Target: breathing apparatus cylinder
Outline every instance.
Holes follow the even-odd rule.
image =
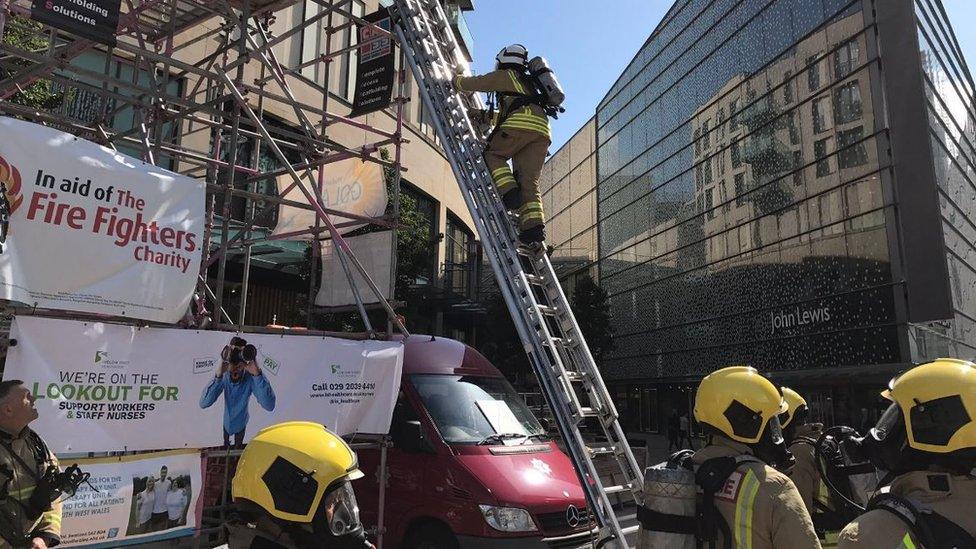
[[[540,92],[545,98],[546,105],[550,107],[558,107],[565,101],[565,94],[555,74],[545,58],[537,55],[528,62],[528,69],[531,76],[538,87]]]
[[[648,510],[664,514],[685,517],[695,521],[697,509],[696,503],[698,492],[694,471],[669,460],[646,469],[644,476],[644,507]],[[681,533],[660,531],[647,529],[642,523],[639,529],[636,548],[641,549],[650,549],[655,548],[696,549],[696,536],[691,533]]]
[[[826,429],[817,442],[815,449],[818,467],[822,480],[842,506],[838,511],[848,515],[851,520],[862,512],[879,485],[878,471],[866,454],[862,438],[854,428],[839,426]]]

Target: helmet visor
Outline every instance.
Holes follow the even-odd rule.
[[[327,495],[323,504],[325,508],[325,514],[331,533],[335,536],[344,536],[359,531],[362,527],[360,521],[358,505],[352,488],[349,482],[344,482]]]
[[[769,433],[769,440],[775,445],[784,444],[784,439],[782,425],[780,420],[780,416],[772,416],[769,420],[767,428]]]

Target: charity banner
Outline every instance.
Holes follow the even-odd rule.
[[[200,523],[202,508],[200,497],[203,488],[201,452],[181,450],[119,457],[88,459],[62,459],[62,465],[77,463],[82,470],[91,475],[87,484],[82,484],[75,496],[62,501],[61,547],[115,547],[191,535]]]
[[[31,424],[55,452],[91,452],[212,447],[243,444],[264,427],[286,421],[301,420],[319,423],[341,435],[356,433],[387,434],[399,388],[403,357],[402,342],[358,341],[307,335],[239,334],[228,332],[139,327],[17,316],[13,322],[4,379],[20,379],[34,392],[39,418]]]
[[[385,214],[388,203],[388,196],[381,165],[356,158],[351,158],[323,166],[322,204],[325,208],[366,217],[380,217]],[[305,230],[316,225],[317,215],[314,211],[287,205],[279,205],[278,220],[272,234],[277,235]],[[279,194],[284,192],[294,181],[290,175],[279,176],[276,181]],[[305,195],[298,191],[292,190],[287,196],[288,200],[309,204]],[[339,233],[344,234],[362,227],[366,223],[358,223],[339,228]],[[351,219],[337,215],[330,215],[329,219],[334,224],[349,223]],[[312,235],[306,234],[294,239],[311,239]]]
[[[204,226],[205,183],[162,169],[61,131],[7,117],[0,117],[0,179],[11,211],[8,236],[0,254],[0,297],[32,306],[129,317],[174,324],[185,315],[199,274]]]
[[[110,46],[116,46],[116,34],[119,20],[121,0],[33,0],[31,10],[31,18],[35,20],[90,40]]]
[[[363,266],[373,282],[380,290],[384,299],[389,299],[391,286],[393,231],[379,231],[353,237],[344,238],[352,253]],[[315,298],[315,305],[325,307],[342,307],[356,304],[355,295],[343,268],[336,248],[332,240],[326,240],[321,242],[321,282]],[[363,303],[375,303],[381,301],[371,289],[362,275],[347,259],[347,263]]]

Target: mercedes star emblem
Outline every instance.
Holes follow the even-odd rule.
[[[574,505],[569,505],[566,512],[566,517],[567,523],[571,528],[575,528],[580,525],[581,519],[580,512],[578,508]]]

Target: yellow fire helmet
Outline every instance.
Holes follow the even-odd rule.
[[[359,470],[356,453],[338,436],[317,423],[294,421],[277,424],[261,430],[245,447],[232,484],[233,500],[248,500],[261,507],[272,516],[283,520],[310,524],[327,489],[338,481],[361,479],[364,474]]]
[[[747,366],[732,366],[715,371],[704,378],[698,388],[695,401],[694,414],[696,420],[717,430],[732,440],[747,444],[755,444],[759,442],[768,424],[773,420],[774,425],[779,428],[777,415],[787,410],[787,404],[778,388],[755,369]]]
[[[788,409],[779,416],[781,426],[784,430],[790,425],[795,418],[799,409],[803,407],[807,406],[807,402],[801,395],[791,388],[785,387],[781,387],[783,398],[787,404]]]
[[[898,404],[905,423],[909,447],[922,451],[940,454],[976,449],[976,366],[973,362],[955,359],[942,358],[935,361],[917,366],[892,380],[883,396]]]

